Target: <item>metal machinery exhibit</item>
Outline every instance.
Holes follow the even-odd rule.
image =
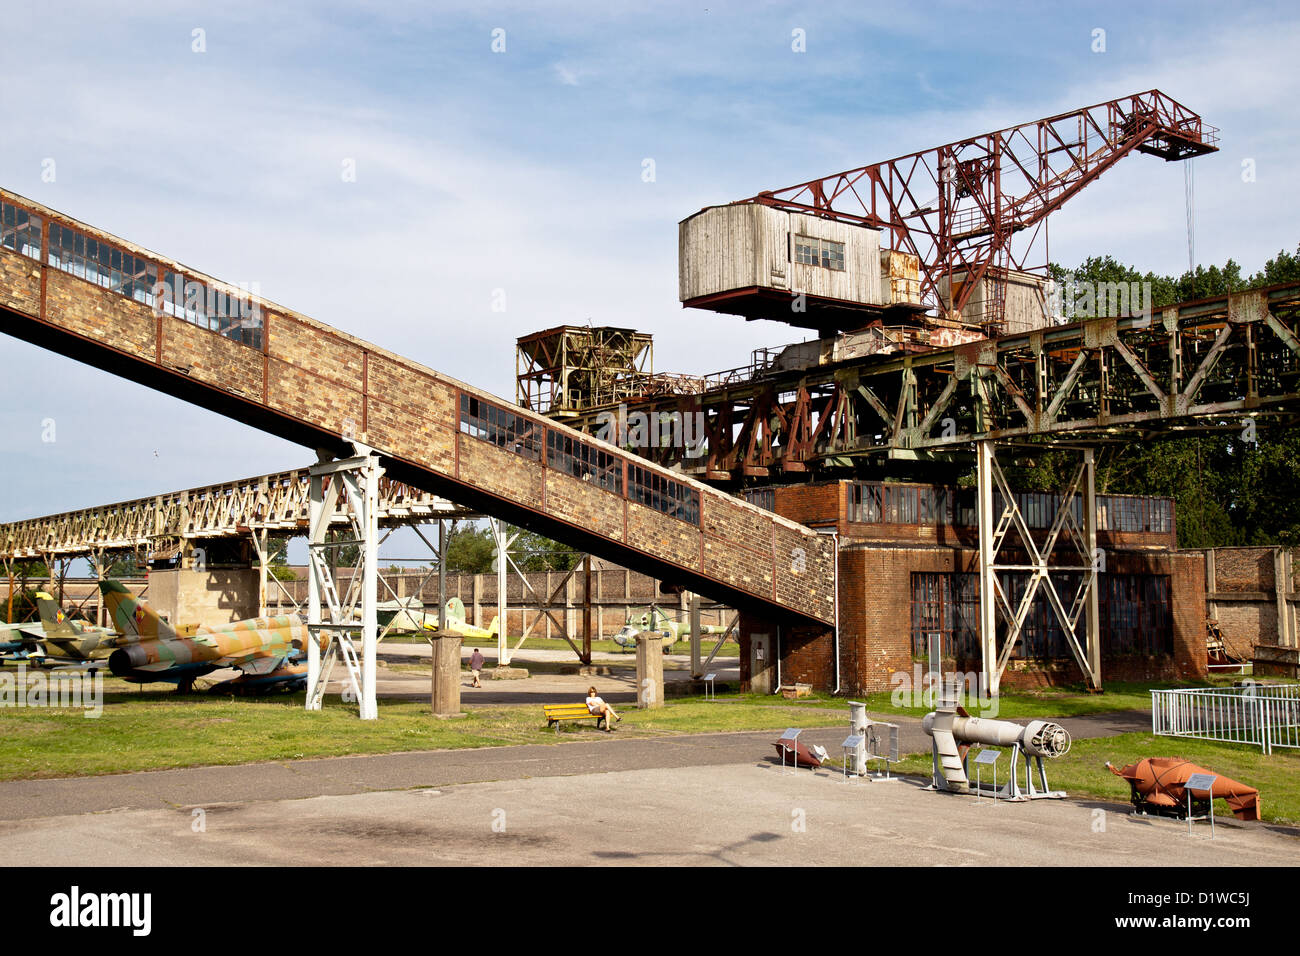
[[[1072,739],[1064,728],[1053,722],[1038,720],[1022,725],[1009,721],[972,717],[954,705],[945,705],[926,715],[922,727],[932,740],[933,789],[967,794],[978,789],[1004,799],[1016,801],[1045,798],[1063,798],[1065,792],[1049,790],[1043,760],[1066,755]],[[966,758],[971,744],[1011,748],[1011,765],[1006,783],[1001,787],[981,784],[978,788],[970,782]],[[1024,788],[1020,786],[1019,766],[1022,755],[1024,759]],[[1036,785],[1034,778],[1035,768],[1039,777]]]

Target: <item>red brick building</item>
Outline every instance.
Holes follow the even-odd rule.
[[[846,480],[822,484],[768,488],[749,492],[749,500],[839,539],[839,640],[828,630],[781,628],[772,622],[741,616],[741,680],[759,691],[799,682],[852,695],[891,690],[897,672],[912,673],[914,662],[924,657],[926,634],[941,634],[947,669],[965,673],[981,670],[978,636],[978,529],[973,488]],[[1098,495],[1097,543],[1105,559],[1099,582],[1103,680],[1189,679],[1206,674],[1205,613],[1205,562],[1201,553],[1177,551],[1173,503],[1170,499]],[[1039,593],[1001,683],[1009,688],[1083,682],[1051,607]],[[1040,544],[1056,511],[1056,498],[1050,494],[1019,494],[1021,510]],[[1002,583],[1014,602],[1026,576],[1003,572]]]

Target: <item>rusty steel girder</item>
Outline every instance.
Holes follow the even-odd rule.
[[[837,468],[890,453],[965,451],[973,441],[1038,438],[1067,443],[1130,439],[1155,433],[1243,427],[1246,418],[1260,416],[1294,418],[1300,410],[1300,282],[1165,307],[1145,316],[1102,318],[916,354],[874,356],[790,372],[761,374],[748,382],[695,395],[661,397],[629,404],[628,410],[653,414],[697,414],[703,416],[705,444],[693,459],[674,447],[648,449],[647,456],[713,481],[774,480]],[[586,410],[574,425],[590,428],[602,410]]]
[[[919,257],[922,303],[948,314],[961,312],[983,279],[1013,271],[1046,273],[1046,217],[1129,153],[1142,152],[1173,162],[1218,150],[1217,129],[1159,90],[1150,90],[775,190],[740,201],[881,229],[884,247]],[[995,299],[983,325],[996,331],[1005,302]],[[942,290],[945,278],[955,294],[946,297]]]

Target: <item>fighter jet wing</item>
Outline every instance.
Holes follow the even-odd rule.
[[[8,624],[0,625],[0,641],[17,641],[44,640],[46,636],[43,625],[38,622],[26,622],[28,623]]]
[[[159,661],[157,662],[145,664],[134,667],[133,670],[153,673],[167,671],[171,669],[175,666],[173,662],[169,661]]]
[[[62,647],[66,647],[81,643],[88,636],[83,634],[74,634],[70,635],[52,636],[45,635],[40,638],[44,642]]]
[[[285,654],[267,654],[262,651],[260,655],[246,655],[240,659],[224,658],[217,662],[219,666],[236,668],[246,675],[262,676],[273,672],[285,663]]]

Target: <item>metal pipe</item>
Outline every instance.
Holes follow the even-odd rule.
[[[839,588],[839,534],[837,530],[830,533],[834,542],[834,556],[833,560],[834,570],[834,613],[833,635],[835,684],[832,692],[833,696],[840,694],[841,684],[840,649],[839,638],[840,605]]]

